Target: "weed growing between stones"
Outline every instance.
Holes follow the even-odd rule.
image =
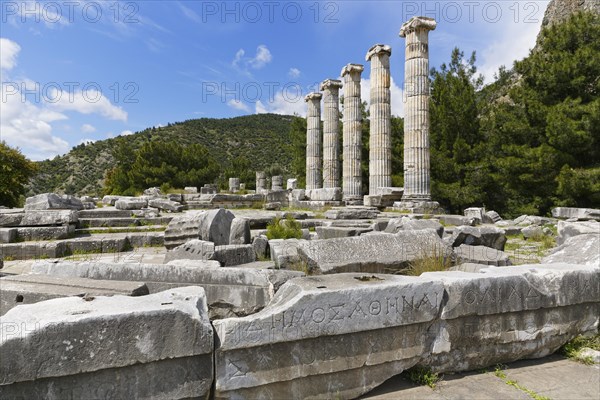
[[[433,255],[424,255],[416,260],[412,261],[409,266],[405,271],[405,274],[411,276],[419,276],[423,273],[427,272],[446,271],[452,266],[452,262],[450,258],[445,255],[442,250],[436,250]]]
[[[287,269],[295,271],[303,272],[304,274],[308,276],[313,275],[314,271],[313,270],[306,262],[302,261],[298,261],[298,262],[291,264]]]
[[[551,400],[548,397],[540,395],[533,391],[520,385],[517,381],[515,381],[508,379],[506,374],[504,371],[507,367],[499,363],[495,368],[494,375],[504,381],[508,385],[513,387],[525,393],[535,400]]]
[[[593,350],[600,351],[600,333],[598,333],[591,337],[578,336],[573,339],[560,348],[558,352],[563,355],[570,359],[581,362],[587,365],[595,364],[591,356],[586,357],[581,354],[585,348],[589,348]]]
[[[435,390],[436,384],[441,380],[438,374],[433,372],[429,369],[424,367],[415,367],[407,371],[408,377],[413,383],[420,385],[426,385]]]
[[[269,240],[276,239],[298,239],[302,238],[301,224],[293,219],[292,217],[288,216],[283,223],[279,223],[283,220],[280,218],[276,218],[267,225],[267,231],[266,235]]]

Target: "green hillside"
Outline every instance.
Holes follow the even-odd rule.
[[[39,162],[39,173],[33,178],[28,186],[28,196],[46,192],[52,192],[82,195],[101,195],[103,183],[107,171],[115,166],[114,151],[123,143],[135,150],[139,149],[145,142],[173,142],[182,145],[201,144],[207,147],[213,156],[225,170],[236,157],[243,156],[252,161],[255,170],[266,169],[277,164],[285,168],[290,164],[289,137],[290,125],[293,117],[273,114],[259,114],[227,119],[204,118],[171,124],[165,127],[148,129],[134,134],[76,146],[68,153],[50,160]]]

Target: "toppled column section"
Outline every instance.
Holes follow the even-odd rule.
[[[50,300],[13,309],[0,319],[0,398],[10,398],[166,398],[175,399],[208,397],[213,379],[213,332],[208,316],[203,288],[189,287],[142,297],[128,297],[124,296],[81,298],[73,297]]]
[[[217,246],[229,244],[231,226],[235,216],[231,211],[223,209],[216,209],[203,212],[189,213],[182,216],[176,217],[171,220],[165,231],[165,248],[172,249],[183,244],[192,239],[199,239],[214,242]]]
[[[430,88],[429,81],[429,61],[428,32],[436,28],[436,20],[426,17],[414,17],[402,25],[400,36],[406,38],[405,63],[405,97],[404,148],[404,192],[401,203],[412,202],[431,203],[430,184],[430,165],[429,132],[430,128],[429,111]],[[412,208],[409,204],[406,208]]]
[[[307,118],[306,173],[306,189],[309,190],[322,188],[322,168],[321,133],[321,103],[322,93],[314,92],[307,95],[304,100],[308,103]]]
[[[369,195],[378,195],[378,188],[385,187],[391,187],[391,119],[390,64],[389,60],[392,51],[390,45],[376,44],[367,53],[366,60],[371,62],[370,122],[369,165]]]
[[[323,91],[324,114],[323,133],[323,188],[332,188],[341,187],[340,183],[339,160],[340,153],[339,148],[339,90],[342,86],[342,82],[338,80],[326,79],[320,86],[320,90]]]
[[[268,307],[259,313],[248,317],[221,320],[213,322],[221,346],[216,351],[216,398],[247,398],[286,399],[324,398],[333,394],[342,399],[355,398],[414,365],[430,346],[426,332],[438,315],[443,295],[443,287],[440,282],[424,282],[418,278],[387,275],[363,277],[359,274],[339,274],[334,276],[312,277],[292,280],[282,287]]]
[[[358,64],[348,64],[341,70],[341,75],[344,79],[343,145],[343,200],[349,204],[362,204],[362,173],[361,169],[362,153],[362,106],[360,82],[361,84],[361,74],[365,66]]]

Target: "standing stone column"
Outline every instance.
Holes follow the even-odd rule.
[[[265,191],[267,190],[267,177],[265,172],[261,171],[257,171],[256,174],[256,193],[261,194]]]
[[[362,117],[361,106],[362,102],[361,97],[361,75],[365,66],[358,64],[348,64],[341,70],[341,75],[344,79],[343,139],[343,199],[347,202],[353,203],[362,201],[362,173],[361,169],[362,153]]]
[[[323,129],[323,188],[330,188],[340,187],[339,157],[340,153],[339,148],[339,90],[342,86],[342,82],[338,80],[327,79],[321,83],[320,88],[323,93],[324,116]]]
[[[369,165],[369,195],[378,195],[378,187],[391,187],[391,113],[390,70],[389,58],[391,54],[391,46],[376,44],[366,54],[366,60],[371,62],[370,120]]]
[[[436,20],[426,17],[413,17],[401,27],[400,36],[406,38],[405,61],[405,90],[404,94],[406,99],[404,110],[405,114],[404,125],[404,192],[402,201],[430,201],[430,161],[429,138],[430,123],[429,118],[429,99],[430,95],[429,80],[428,31],[436,29]]]
[[[306,189],[309,190],[322,188],[322,174],[321,129],[321,103],[322,93],[315,92],[308,94],[304,99],[308,103],[307,118],[306,172]]]

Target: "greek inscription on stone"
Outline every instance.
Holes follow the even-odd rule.
[[[360,312],[365,318],[367,315],[363,310],[361,306],[360,307],[360,302],[356,302],[353,310],[348,317],[348,319],[351,319],[355,313],[356,313]]]
[[[375,300],[371,302],[369,306],[369,313],[372,315],[379,315],[381,311],[381,303],[377,300]]]
[[[311,312],[311,317],[312,321],[318,324],[324,321],[326,316],[325,310],[322,308],[316,308]]]

